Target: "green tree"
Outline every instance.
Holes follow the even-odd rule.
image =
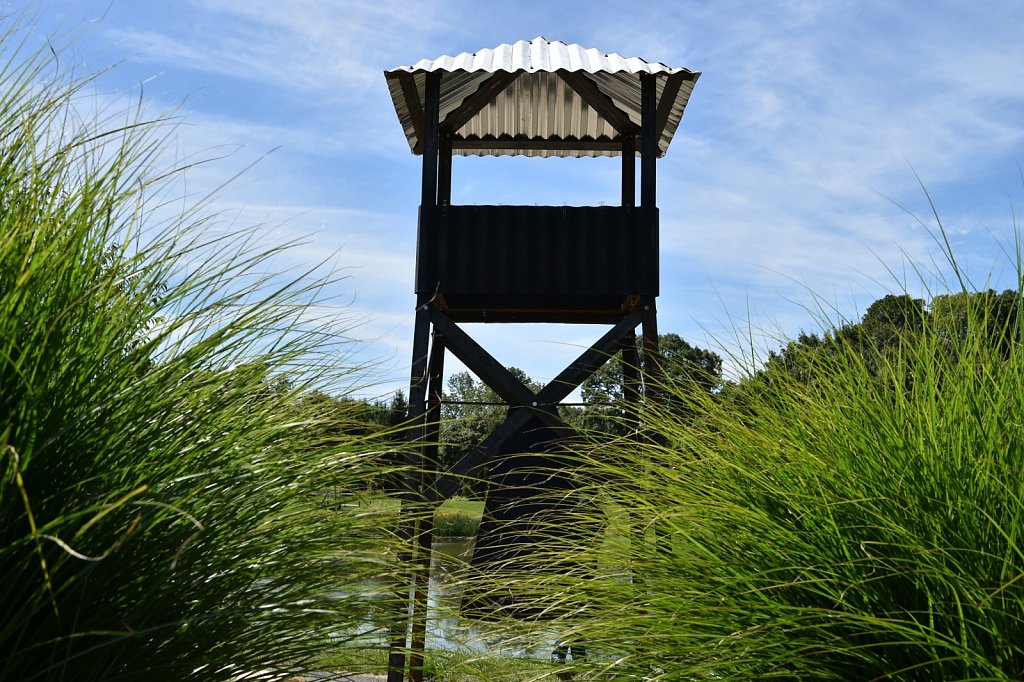
[[[821,335],[802,332],[778,351],[770,351],[767,366],[785,369],[789,376],[810,384],[817,379],[816,365],[827,356],[853,352],[872,374],[877,374],[904,347],[917,341],[921,334],[930,334],[945,342],[951,352],[971,334],[983,333],[1005,356],[1020,339],[1019,314],[1021,306],[1020,291],[1008,289],[1000,293],[990,290],[936,295],[929,303],[906,294],[884,296],[871,304],[859,321],[837,326]]]
[[[467,371],[454,373],[448,380],[448,389],[443,393],[442,418],[439,454],[441,466],[447,468],[456,462],[473,447],[479,443],[505,420],[509,407],[495,391]],[[520,381],[535,393],[542,387],[519,368],[512,367],[508,370]]]
[[[692,389],[705,393],[716,393],[722,386],[722,358],[714,352],[689,343],[674,332],[659,335],[659,364],[661,379],[656,382],[650,377],[643,377],[644,387],[650,395],[661,395],[671,413],[681,416],[689,414],[684,402],[679,396]],[[618,354],[582,383],[581,392],[584,402],[590,404],[568,417],[573,425],[582,430],[594,430],[616,435],[626,433],[624,408],[621,404],[625,397],[624,364],[621,354]],[[641,351],[641,339],[636,341],[638,356]]]
[[[1020,330],[1019,323],[1022,300],[1019,291],[1008,289],[1000,293],[990,289],[977,292],[946,294],[934,297],[930,306],[936,332],[949,343],[965,340],[968,334],[975,330],[982,330],[1005,357],[1013,345],[1020,342]]]

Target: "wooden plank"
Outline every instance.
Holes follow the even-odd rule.
[[[413,74],[406,71],[399,71],[397,75],[404,99],[410,114],[415,135],[414,154],[421,154],[424,131],[423,107],[421,103]]]
[[[622,135],[628,135],[634,133],[638,127],[631,121],[626,113],[616,107],[613,101],[599,89],[595,82],[581,72],[562,70],[558,70],[556,74],[593,109]]]
[[[497,71],[480,85],[475,92],[465,98],[459,107],[449,113],[441,124],[443,129],[455,133],[478,113],[482,110],[485,105],[492,101],[519,76],[519,72]]]

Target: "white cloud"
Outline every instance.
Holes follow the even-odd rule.
[[[990,3],[983,12],[956,2],[936,3],[928,9],[882,2],[667,2],[630,14],[617,5],[521,3],[515,5],[344,1],[192,0],[166,24],[147,24],[141,9],[134,19],[99,31],[137,55],[134,60],[190,84],[182,93],[188,112],[175,144],[182,159],[204,149],[237,149],[225,162],[188,171],[190,189],[212,187],[256,159],[263,159],[215,204],[240,224],[277,224],[276,237],[311,236],[287,256],[291,265],[316,263],[335,254],[350,276],[333,294],[373,320],[365,326],[372,350],[390,348],[400,376],[406,373],[411,335],[412,280],[419,165],[405,146],[381,73],[384,68],[541,34],[704,71],[671,151],[658,165],[662,229],[662,328],[693,338],[729,329],[750,310],[763,326],[794,334],[811,319],[798,305],[816,291],[851,317],[886,290],[899,286],[906,255],[925,263],[942,260],[930,235],[887,198],[930,217],[911,165],[935,192],[952,235],[982,279],[998,251],[984,225],[1003,235],[1011,211],[984,205],[971,182],[1001,166],[1014,178],[1024,139],[1019,117],[1024,96],[1018,65],[1024,62],[1024,47],[1015,34],[1024,17],[1017,2]],[[508,203],[563,202],[617,197],[615,164],[568,164],[552,160],[507,164],[486,160],[456,161],[455,197]],[[499,358],[541,376],[554,375],[565,362],[552,348],[584,342],[586,328],[522,331],[492,326],[479,330]]]
[[[380,86],[382,60],[393,52],[393,46],[400,41],[410,47],[415,46],[417,37],[427,33],[440,6],[409,2],[383,3],[321,0],[305,2],[299,5],[271,0],[191,0],[185,14],[188,18],[188,31],[172,34],[163,30],[141,29],[115,30],[112,34],[144,59],[255,82],[288,91],[329,96],[332,101],[350,98],[354,90],[361,92]]]

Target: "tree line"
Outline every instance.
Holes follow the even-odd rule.
[[[837,325],[824,333],[802,332],[779,348],[769,352],[762,366],[744,377],[733,380],[723,378],[723,358],[715,351],[690,343],[674,332],[659,335],[659,363],[662,375],[661,408],[679,419],[692,419],[684,397],[688,391],[698,391],[728,401],[777,379],[780,373],[792,380],[812,382],[815,363],[828,356],[852,351],[873,371],[878,371],[886,359],[918,335],[931,332],[953,346],[971,329],[984,329],[1005,353],[1020,339],[1020,292],[1009,289],[999,292],[992,290],[937,295],[928,301],[905,294],[888,294],[871,303],[859,320]],[[449,375],[442,397],[438,467],[449,468],[504,421],[509,407],[494,390],[466,370]],[[316,440],[330,440],[391,430],[397,432],[407,416],[408,402],[402,390],[382,400],[362,400],[315,391],[300,395],[296,412],[333,415],[331,419],[318,419]],[[559,415],[574,431],[620,437],[628,432],[624,361],[619,353],[581,384],[582,404],[558,406]],[[510,372],[532,391],[539,391],[543,386],[520,368],[510,367]],[[281,391],[292,388],[280,384],[267,389]]]

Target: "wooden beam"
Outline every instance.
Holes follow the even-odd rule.
[[[558,418],[553,405],[542,408],[534,409],[527,407],[519,407],[510,410],[507,418],[481,442],[475,446],[447,471],[439,475],[431,492],[433,500],[441,500],[453,496],[469,478],[471,484],[477,482],[472,480],[481,466],[489,461],[507,440],[522,432],[533,417],[538,416],[543,420]],[[576,434],[576,430],[562,424],[556,428],[548,427],[558,434],[557,439],[562,440]]]
[[[588,151],[621,153],[622,145],[621,138],[613,138],[609,140],[580,140],[555,138],[551,139],[537,138],[521,139],[505,136],[491,139],[483,138],[474,138],[466,139],[456,135],[452,140],[452,146],[454,150],[474,150],[487,149],[510,150],[520,149],[534,151]]]
[[[438,118],[439,114],[441,73],[435,71],[426,73],[425,96],[423,113],[424,118],[423,157],[422,170],[421,207],[426,210],[437,205],[437,194],[439,129]]]
[[[656,135],[656,76],[652,74],[641,73],[641,111],[642,115],[641,136],[641,206],[645,209],[652,209],[656,207],[656,161],[658,153],[658,139]]]
[[[692,74],[681,72],[667,76],[660,100],[657,107],[655,128],[656,132],[655,134],[656,140],[660,141],[664,133],[669,117],[682,83],[688,81],[692,80]]]
[[[659,349],[659,338],[656,309],[652,298],[644,301],[641,307],[643,314],[642,330],[643,338],[643,362],[644,393],[645,401],[659,405],[662,380]]]
[[[458,487],[462,478],[473,475],[501,446],[507,439],[520,432],[532,416],[537,415],[546,421],[554,421],[554,405],[563,399],[604,364],[620,346],[625,336],[633,333],[635,329],[643,320],[646,312],[642,306],[638,306],[607,332],[536,395],[539,408],[535,410],[525,409],[513,410],[505,421],[480,443],[467,453],[446,472],[438,476],[433,493],[440,498],[450,496]]]
[[[414,145],[414,154],[421,154],[424,131],[423,107],[419,97],[413,74],[406,71],[398,71],[399,82],[406,105],[410,113],[416,141]]]
[[[592,108],[613,127],[621,134],[626,135],[634,133],[637,129],[636,125],[631,121],[626,113],[616,107],[613,101],[599,89],[594,81],[581,72],[564,70],[557,70],[558,76]]]
[[[643,306],[639,306],[628,314],[541,390],[537,395],[541,404],[549,404],[558,403],[598,369],[617,351],[623,337],[641,323],[644,313]]]
[[[427,359],[430,331],[430,312],[424,304],[417,308],[414,325],[413,348],[409,395],[409,409],[408,420],[411,427],[407,438],[413,441],[417,441],[421,438],[422,420],[425,411],[426,387],[427,383]]]
[[[500,398],[511,405],[538,406],[536,395],[508,370],[465,332],[449,319],[444,312],[434,308],[431,312],[430,318],[436,329],[445,336],[447,345],[455,356],[460,360],[475,374],[497,393]]]
[[[441,206],[450,205],[451,201],[452,173],[452,165],[453,155],[451,134],[442,130],[439,141],[438,182],[437,203]]]
[[[483,109],[485,105],[492,101],[503,91],[519,76],[519,72],[497,71],[480,85],[475,92],[465,98],[459,107],[449,113],[441,124],[443,129],[454,133],[464,126],[467,122]]]
[[[434,499],[446,499],[456,492],[464,483],[466,478],[472,477],[482,464],[487,462],[505,441],[522,431],[532,416],[530,410],[521,409],[512,411],[508,418],[478,444],[468,452],[446,472],[438,476],[433,489]]]
[[[623,136],[622,147],[622,190],[621,205],[624,207],[634,207],[636,199],[635,178],[635,162],[636,140],[635,135]]]
[[[438,444],[440,404],[441,399],[445,345],[444,336],[434,330],[427,370],[428,377],[426,423],[424,438],[419,447],[420,459],[417,469],[419,499],[429,501],[419,508],[416,521],[418,525],[414,544],[413,574],[412,626],[410,634],[409,675],[410,682],[423,682],[423,668],[427,625],[429,574],[433,533],[433,518],[434,506],[429,503],[430,496],[428,492],[433,482],[428,472],[436,468]]]

